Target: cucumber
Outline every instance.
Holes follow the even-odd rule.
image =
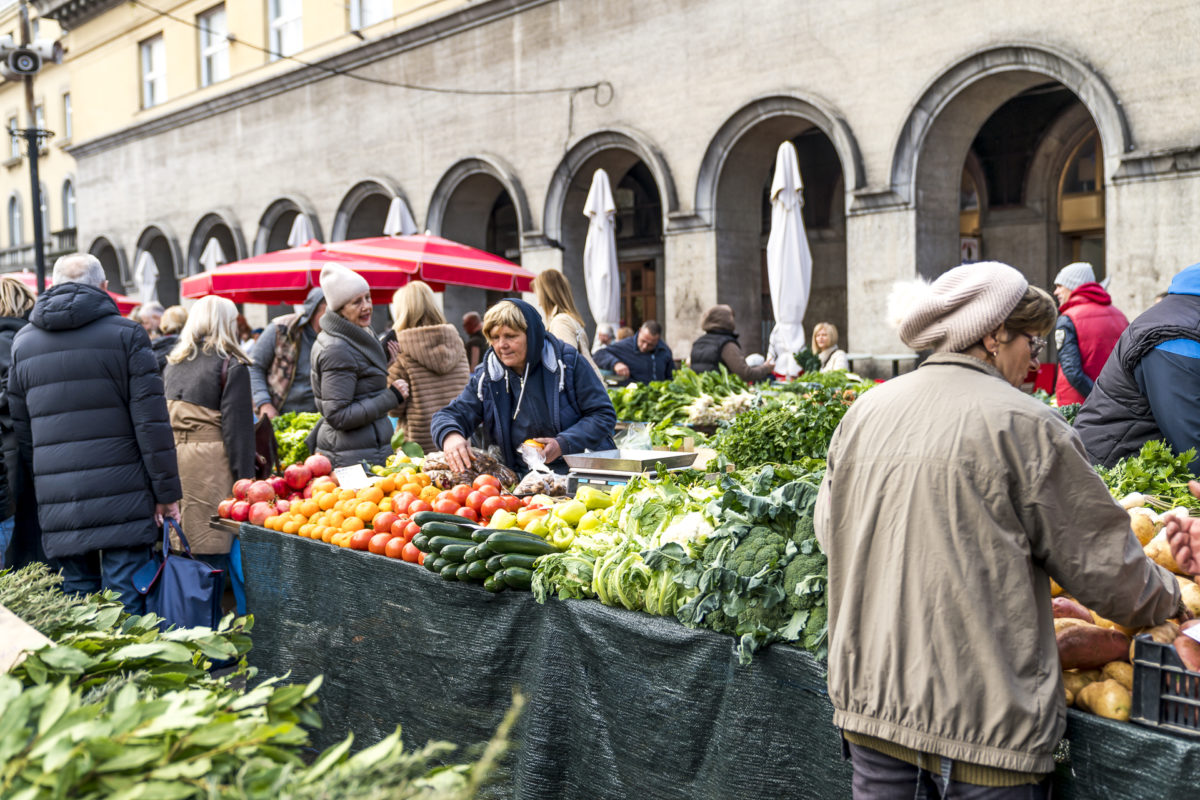
[[[440,573],[445,566],[451,563],[447,560],[433,553],[427,555],[427,564],[432,563],[431,571]]]
[[[457,544],[455,545],[448,545],[444,547],[439,551],[439,555],[447,560],[456,564],[460,564],[464,561],[466,552],[472,547],[466,544]]]
[[[467,564],[467,576],[473,580],[482,581],[491,576],[491,572],[487,569],[485,561],[475,561]]]
[[[486,590],[490,592],[500,592],[507,588],[507,584],[497,575],[491,575],[485,579],[483,585]]]
[[[431,522],[437,522],[451,524],[459,526],[466,526],[470,524],[466,518],[452,514],[448,514],[431,511],[420,511],[412,516],[412,520],[422,527]]]
[[[440,574],[443,580],[455,580],[457,577],[457,570],[460,565],[455,563],[448,563],[441,569]]]
[[[471,547],[469,540],[464,540],[459,538],[448,536],[434,536],[429,538],[428,545],[430,549],[428,552],[441,552],[446,546],[458,546]]]
[[[457,581],[466,582],[470,580],[470,578],[468,570],[470,565],[466,563],[458,565],[456,573]]]
[[[496,577],[501,578],[510,588],[529,590],[533,574],[531,570],[518,567],[509,567],[496,574]]]
[[[495,573],[503,569],[502,559],[505,557],[501,555],[494,555],[486,561],[486,566],[489,572]]]
[[[470,540],[471,528],[464,525],[453,524],[441,521],[431,521],[421,526],[421,532],[431,538],[438,536],[445,536],[457,538],[465,540]]]
[[[529,570],[533,569],[538,556],[510,553],[501,556],[501,567],[506,568],[515,567]]]
[[[436,563],[440,560],[436,554],[426,551],[427,555],[425,560],[424,567],[431,572],[438,572],[440,571]]]
[[[485,542],[487,538],[493,531],[485,528],[476,528],[471,533],[471,538],[474,542],[479,543]]]
[[[505,531],[500,531],[490,535],[487,540],[487,544],[494,552],[504,554],[520,554],[538,556],[560,552],[553,545],[546,541],[528,534]]]
[[[411,540],[415,547],[419,550],[426,553],[430,552],[429,543],[429,537],[423,533],[418,533]]]
[[[474,560],[486,560],[496,554],[494,550],[485,542],[478,545],[474,548],[475,556]]]

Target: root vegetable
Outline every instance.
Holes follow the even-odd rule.
[[[1064,688],[1071,694],[1072,698],[1076,697],[1082,689],[1096,680],[1086,672],[1064,671],[1063,676]]]
[[[1064,689],[1065,699],[1066,705],[1069,707],[1073,705],[1074,701],[1074,695],[1070,689]]]
[[[1139,634],[1148,634],[1153,642],[1170,645],[1174,642],[1179,632],[1179,627],[1176,623],[1169,621],[1157,626],[1142,629]],[[1134,657],[1136,642],[1131,642],[1129,654],[1131,663]]]
[[[1058,629],[1058,623],[1070,620],[1057,620],[1056,625],[1056,639],[1062,667],[1066,669],[1097,669],[1112,661],[1127,659],[1129,650],[1130,638],[1120,631],[1082,623]]]
[[[1190,620],[1181,627],[1179,636],[1174,640],[1174,647],[1187,669],[1193,671],[1200,672],[1200,643],[1186,634],[1188,630],[1200,625],[1200,620]]]
[[[1144,550],[1147,556],[1161,566],[1178,575],[1187,575],[1175,561],[1165,536],[1157,536],[1144,546]]]
[[[1130,509],[1145,506],[1145,498],[1143,494],[1135,492],[1127,495],[1120,500],[1121,505],[1126,509]]]
[[[1157,532],[1157,529],[1152,518],[1151,514],[1143,513],[1147,510],[1138,508],[1130,511],[1131,527],[1140,544],[1144,547],[1153,539]]]
[[[1050,578],[1051,597],[1057,597],[1063,594],[1064,590],[1057,582]]]
[[[1200,618],[1200,586],[1189,579],[1181,576],[1176,576],[1181,592],[1181,597],[1184,604],[1193,616]]]
[[[1132,702],[1131,692],[1115,680],[1109,679],[1090,684],[1078,693],[1075,706],[1098,716],[1121,721],[1128,721],[1130,714]]]
[[[1061,617],[1054,619],[1054,627],[1056,636],[1062,631],[1069,627],[1076,626],[1093,626],[1093,624],[1074,617]]]
[[[1052,605],[1053,615],[1056,619],[1061,618],[1075,618],[1087,622],[1093,622],[1092,614],[1088,610],[1075,600],[1064,597],[1056,597],[1052,599]]]
[[[1125,626],[1102,617],[1094,612],[1091,612],[1093,622],[1100,627],[1119,631],[1129,637],[1133,636],[1137,631],[1137,629]]]
[[[1114,661],[1105,665],[1101,672],[1103,679],[1108,679],[1115,680],[1128,690],[1132,692],[1133,684],[1133,668],[1131,664],[1123,661]]]

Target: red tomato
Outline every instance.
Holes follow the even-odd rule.
[[[484,486],[489,485],[499,489],[500,487],[500,482],[494,475],[488,474],[481,474],[475,478],[472,485],[475,489],[479,489]]]
[[[425,501],[417,499],[412,502],[406,509],[406,513],[410,515],[414,515],[422,511],[432,511],[433,509],[432,505]]]
[[[384,555],[390,558],[397,559],[401,559],[403,549],[407,544],[403,538],[399,536],[394,536],[387,543],[384,551]]]
[[[468,496],[466,504],[478,513],[480,511],[482,504],[487,497],[479,491],[473,491]]]
[[[505,509],[510,512],[514,513],[522,507],[521,499],[513,495],[501,495],[501,499],[503,500]]]
[[[454,499],[452,490],[444,490],[439,492],[435,498],[434,502],[446,499]]]
[[[390,532],[391,528],[398,517],[394,512],[380,512],[372,519],[372,528],[378,533]]]
[[[410,542],[405,544],[402,550],[401,557],[403,560],[411,563],[417,563],[421,552]]]
[[[399,518],[393,522],[390,529],[391,535],[398,537],[402,537],[406,528],[410,523],[407,518]]]
[[[350,542],[351,549],[367,551],[371,538],[376,535],[372,529],[363,529],[355,532],[351,537]]]
[[[520,499],[521,507],[528,507],[532,499],[532,496],[525,496]]]
[[[454,514],[461,506],[451,497],[444,497],[436,500],[433,505],[433,510],[439,513]]]
[[[460,505],[465,505],[468,496],[472,490],[472,487],[468,484],[457,484],[451,491],[454,500]]]
[[[489,484],[479,488],[476,490],[487,497],[498,497],[501,492],[498,487]]]
[[[388,543],[393,537],[390,533],[376,533],[369,539],[368,546],[369,552],[381,555],[385,554],[385,550]]]
[[[420,526],[416,523],[410,521],[404,530],[403,536],[406,542],[410,542],[415,535],[420,532]]]
[[[403,492],[395,496],[392,504],[394,509],[403,512],[418,498],[410,492]]]
[[[480,518],[480,514],[476,510],[469,506],[462,506],[455,511],[454,514],[462,517],[472,522],[479,522]]]
[[[501,497],[496,496],[489,497],[481,504],[480,513],[483,518],[491,518],[496,512],[505,508],[504,500]]]
[[[427,554],[424,552],[418,551],[418,558],[417,563],[422,566],[424,565],[426,558]]]

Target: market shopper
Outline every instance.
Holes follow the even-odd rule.
[[[820,322],[814,327],[812,337],[812,352],[819,358],[821,365],[820,372],[831,372],[837,370],[849,370],[849,363],[847,355],[838,345],[838,329],[830,322]]]
[[[1147,441],[1165,439],[1176,453],[1200,447],[1200,262],[1181,270],[1170,283],[1167,296],[1137,317],[1122,334],[1075,420],[1075,427],[1093,463],[1111,467],[1123,457],[1136,454]]]
[[[22,566],[35,560],[44,560],[40,547],[40,535],[34,519],[32,525],[16,525],[16,515],[23,499],[27,497],[25,476],[20,467],[17,441],[9,408],[6,385],[8,373],[12,362],[12,343],[16,333],[28,323],[28,316],[36,301],[34,292],[16,277],[2,276],[0,280],[0,445],[4,451],[0,467],[5,471],[6,479],[0,488],[4,503],[0,503],[0,567]],[[22,519],[28,521],[36,512],[36,507],[28,499],[22,504],[27,507]]]
[[[488,346],[486,338],[483,333],[482,320],[478,312],[471,311],[463,315],[462,320],[463,331],[466,335],[465,346],[469,369],[473,371],[481,362]]]
[[[596,339],[592,349],[593,354],[597,351],[612,344],[615,341],[613,327],[607,323],[601,323],[597,326]]]
[[[117,591],[130,614],[143,612],[144,600],[133,588],[133,574],[151,559],[151,546],[159,540],[164,515],[178,520],[181,494],[174,444],[160,375],[144,328],[122,317],[106,290],[107,284],[100,261],[89,254],[73,254],[59,258],[53,269],[53,285],[38,298],[27,325],[13,339],[13,361],[8,377],[9,406],[21,451],[22,466],[32,470],[45,553],[61,565],[65,592]]]
[[[662,327],[657,321],[648,320],[640,327],[636,336],[618,341],[595,353],[595,361],[601,368],[612,371],[620,378],[637,383],[670,380],[674,372],[673,354],[662,338]]]
[[[1059,304],[1059,314],[1054,333],[1059,365],[1055,393],[1058,406],[1084,402],[1121,334],[1128,326],[1129,322],[1123,313],[1113,305],[1110,295],[1095,278],[1092,264],[1077,261],[1065,267],[1055,277],[1054,294]]]
[[[273,418],[281,413],[296,412],[312,412],[316,410],[310,376],[311,350],[321,329],[321,321],[326,308],[324,293],[320,287],[314,287],[308,294],[300,312],[276,318],[268,324],[251,349],[250,379],[255,412]]]
[[[151,301],[136,308],[137,319],[152,341],[161,336],[160,324],[165,309],[161,304],[155,301]]]
[[[518,299],[505,299],[488,310],[482,327],[492,346],[481,366],[474,371],[466,388],[452,403],[434,415],[432,426],[433,442],[443,449],[452,468],[462,471],[469,466],[471,458],[469,439],[481,424],[487,441],[498,444],[502,461],[519,474],[528,470],[517,452],[523,442],[531,439],[543,445],[543,455],[548,466],[561,474],[568,469],[561,455],[612,448],[616,416],[607,393],[597,374],[583,363],[577,351],[546,332],[538,311],[531,305]]]
[[[582,319],[573,300],[571,288],[565,276],[557,269],[548,269],[538,274],[533,283],[534,294],[544,317],[547,332],[566,344],[576,349],[582,357],[596,373],[599,378],[602,372],[593,358]]]
[[[702,317],[701,326],[704,333],[693,343],[689,362],[691,369],[698,373],[717,370],[722,363],[731,372],[747,382],[754,382],[769,378],[773,373],[774,362],[769,360],[757,366],[748,366],[739,342],[732,308],[724,303],[709,308]]]
[[[188,320],[188,312],[181,306],[171,306],[163,312],[159,324],[160,336],[152,341],[152,348],[155,354],[160,373],[164,373],[166,368],[168,356],[179,340],[179,335]]]
[[[430,426],[434,413],[444,407],[459,394],[466,385],[470,376],[464,345],[453,325],[448,324],[436,303],[432,289],[422,281],[412,281],[396,293],[393,303],[395,343],[387,377],[390,382],[403,381],[409,386],[409,395],[396,413],[408,438],[420,445],[425,452],[432,452],[434,448]]]
[[[352,270],[337,263],[326,263],[321,272],[320,281],[328,307],[320,322],[321,331],[312,349],[311,377],[317,412],[323,415],[314,432],[317,451],[327,456],[336,468],[353,464],[382,465],[393,452],[390,444],[393,431],[388,415],[404,403],[409,393],[408,384],[402,380],[389,381],[387,357],[382,346],[370,329],[373,308],[367,280]]]
[[[255,441],[248,362],[237,338],[237,308],[231,300],[209,295],[194,304],[190,316],[170,354],[164,377],[168,411],[173,431],[183,495],[181,502],[182,527],[193,552],[202,556],[211,566],[228,571],[233,534],[208,524],[235,480],[255,477]]]
[[[842,730],[853,762],[855,798],[945,797],[1006,798],[1048,797],[1054,749],[1065,728],[1064,694],[1051,608],[1049,578],[1098,614],[1130,626],[1154,625],[1183,612],[1175,577],[1148,560],[1130,529],[1128,514],[1112,497],[1089,463],[1078,438],[1057,412],[1016,389],[1036,360],[1056,316],[1053,300],[1008,265],[986,262],[953,268],[935,281],[895,295],[900,337],[911,349],[935,351],[918,370],[883,384],[855,401],[833,436],[817,503],[816,535],[828,559],[829,656],[828,677],[835,726]]]

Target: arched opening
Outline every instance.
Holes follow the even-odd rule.
[[[88,252],[99,260],[103,268],[109,284],[109,290],[118,293],[126,293],[125,278],[129,271],[123,249],[114,244],[111,240],[105,237],[99,237],[91,245]]]
[[[283,197],[272,202],[261,217],[254,243],[254,254],[261,254],[289,248],[288,239],[297,216],[304,213],[312,227],[314,238],[323,241],[321,228],[317,217],[310,204],[298,197]]]
[[[240,228],[229,214],[221,212],[212,212],[203,216],[194,228],[189,240],[187,259],[187,274],[191,275],[204,271],[205,266],[201,261],[202,256],[210,246],[209,242],[215,240],[220,249],[219,264],[234,262],[246,257],[245,243]]]
[[[396,198],[407,205],[406,200],[392,181],[382,178],[362,181],[354,186],[342,200],[336,213],[331,234],[331,241],[351,240],[383,235],[391,202]]]
[[[74,231],[76,227],[76,194],[73,180],[69,178],[63,181],[62,190],[62,201],[63,231]]]
[[[14,191],[8,199],[7,210],[8,242],[10,248],[20,247],[23,243],[23,221],[20,194]]]
[[[142,253],[149,253],[154,260],[157,271],[157,278],[155,285],[158,302],[165,306],[177,305],[180,301],[178,272],[181,260],[178,245],[173,236],[165,232],[161,226],[153,225],[144,230],[138,239],[133,264],[135,270]]]

